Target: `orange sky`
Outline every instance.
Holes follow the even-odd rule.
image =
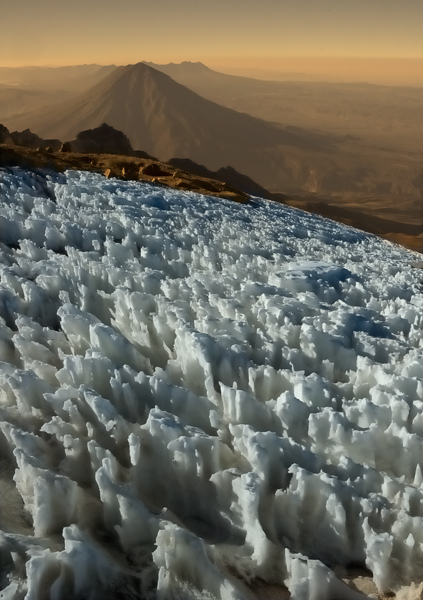
[[[423,58],[408,59],[404,58],[368,58],[340,57],[268,57],[264,59],[260,57],[229,57],[225,59],[210,57],[204,61],[207,65],[219,71],[262,79],[289,79],[288,75],[293,74],[301,79],[300,74],[307,74],[311,80],[317,80],[341,82],[367,82],[385,85],[394,85],[423,86]]]
[[[320,65],[325,64],[321,57],[375,57],[423,58],[423,0],[417,0],[303,0],[147,0],[75,0],[71,3],[60,0],[0,0],[1,9],[0,66],[79,64],[83,63],[124,64],[145,60],[162,63],[200,60],[211,66],[249,66],[249,61],[261,68],[301,70],[306,63],[298,63],[299,69],[295,67],[296,57],[320,57]]]

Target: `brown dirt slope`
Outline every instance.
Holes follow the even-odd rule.
[[[32,169],[51,169],[61,172],[69,169],[90,171],[104,174],[107,178],[112,177],[128,180],[144,181],[176,189],[196,192],[243,203],[248,202],[249,198],[247,194],[220,181],[191,174],[185,171],[177,169],[171,165],[149,158],[136,158],[132,156],[105,154],[85,154],[66,152],[50,152],[43,149],[36,150],[25,148],[0,144],[0,168],[17,166]]]

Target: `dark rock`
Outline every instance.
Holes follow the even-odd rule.
[[[167,162],[171,165],[186,172],[207,178],[212,178],[212,172],[203,165],[196,163],[190,159],[186,158],[182,159],[176,158],[172,158]]]
[[[140,174],[149,176],[153,177],[168,176],[169,174],[161,169],[160,165],[156,163],[151,163],[146,165],[140,169]]]
[[[31,168],[31,161],[26,157],[21,154],[18,149],[15,149],[9,145],[0,147],[0,165],[3,167],[9,167],[18,166],[24,168]]]
[[[9,137],[10,139],[10,135],[9,131],[4,125],[0,124],[0,143],[5,144],[3,143],[8,143]]]
[[[230,166],[221,168],[217,171],[211,171],[204,166],[196,163],[189,159],[172,158],[168,161],[172,166],[185,171],[205,178],[217,180],[236,189],[251,195],[269,199],[274,199],[273,194],[255,182],[249,177],[238,172]]]
[[[143,151],[139,150],[135,150],[132,152],[132,156],[137,157],[135,158],[148,159],[158,161],[158,158],[154,157]]]
[[[250,195],[256,196],[269,199],[272,199],[272,194],[249,177],[236,171],[233,167],[229,166],[227,167],[223,167],[214,173],[213,177]]]
[[[53,150],[58,150],[61,144],[60,140],[53,139],[45,140],[41,138],[36,134],[29,129],[25,129],[24,131],[20,132],[16,131],[9,134],[9,137],[14,145],[34,149],[40,148],[45,149],[50,146]]]
[[[43,144],[45,144],[46,150],[49,151],[48,148],[51,148],[51,152],[55,152],[59,151],[62,143],[60,140],[56,139],[47,139],[43,140]]]
[[[115,166],[111,166],[111,168],[107,168],[103,173],[104,176],[108,179],[113,177],[118,179],[122,178],[122,172],[119,168]]]
[[[178,182],[177,182],[175,186],[176,187],[179,189],[187,190],[188,191],[192,191],[198,189],[197,186],[187,180],[182,180]]]
[[[71,143],[69,142],[65,142],[63,143],[62,143],[60,148],[60,152],[66,153],[67,152],[71,152]]]
[[[127,179],[138,179],[139,169],[138,165],[135,163],[129,162],[122,166],[122,176]]]
[[[100,126],[90,130],[86,130],[79,133],[74,140],[65,143],[66,147],[70,147],[70,150],[61,150],[79,153],[111,154],[118,155],[133,155],[134,151],[128,138],[123,132],[117,130],[105,123]]]

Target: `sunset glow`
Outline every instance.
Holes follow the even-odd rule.
[[[406,81],[412,81],[422,71],[423,49],[421,26],[423,22],[423,4],[418,0],[408,0],[405,4],[390,0],[359,0],[349,3],[332,0],[294,2],[285,0],[265,0],[259,4],[251,0],[217,0],[213,3],[202,0],[158,0],[154,3],[137,0],[123,0],[117,5],[109,0],[74,1],[71,5],[53,0],[45,0],[35,3],[24,0],[2,5],[2,35],[0,41],[0,66],[57,65],[89,63],[108,64],[127,64],[144,60],[161,63],[199,60],[213,67],[239,68],[248,67],[278,71],[307,71],[317,74],[341,74],[345,69],[344,58],[360,60],[348,62],[348,70],[370,76],[384,69]],[[380,63],[380,59],[404,59],[399,62]]]

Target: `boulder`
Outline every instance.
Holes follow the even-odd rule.
[[[159,164],[155,163],[151,163],[144,166],[140,169],[140,174],[153,177],[167,176],[170,174],[167,172],[162,170],[162,169]]]
[[[74,140],[67,142],[62,146],[66,148],[61,150],[64,152],[69,151],[79,153],[112,154],[119,155],[132,155],[134,151],[129,140],[125,134],[105,123],[100,126],[93,129],[82,131],[78,134]]]

